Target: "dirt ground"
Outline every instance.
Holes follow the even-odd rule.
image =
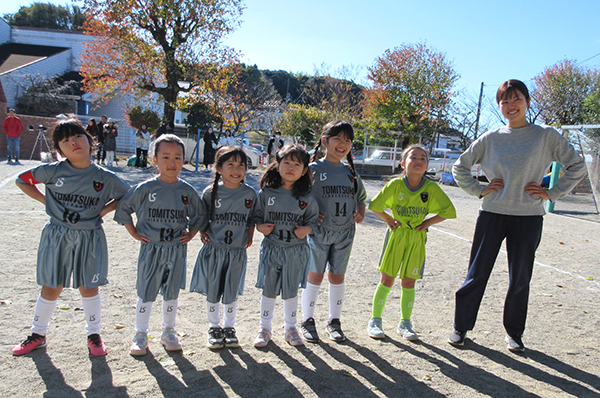
[[[375,269],[386,225],[371,213],[358,228],[347,278],[346,296],[342,324],[348,340],[340,344],[328,341],[323,330],[328,316],[326,283],[321,290],[315,318],[323,341],[295,349],[286,343],[281,329],[276,327],[272,341],[266,349],[254,349],[252,342],[258,329],[260,291],[254,287],[261,234],[256,232],[254,244],[248,249],[248,268],[245,293],[240,298],[236,328],[242,347],[211,352],[205,345],[207,328],[204,296],[182,290],[177,325],[184,351],[168,354],[160,344],[160,298],[155,304],[151,322],[150,354],[136,359],[128,353],[134,330],[135,281],[138,244],[109,215],[104,224],[109,246],[109,284],[101,289],[103,312],[103,338],[109,350],[107,357],[95,358],[88,355],[80,294],[74,290],[65,290],[60,298],[47,335],[48,347],[22,357],[13,357],[9,349],[27,336],[39,290],[34,275],[40,231],[48,218],[40,204],[23,195],[14,184],[14,175],[38,163],[25,161],[22,166],[7,165],[4,159],[0,165],[0,221],[8,229],[0,243],[0,320],[0,397],[251,397],[284,395],[288,397],[382,397],[386,396],[453,397],[600,397],[600,356],[598,352],[600,333],[600,273],[597,261],[600,250],[600,220],[591,195],[571,195],[556,205],[557,213],[545,216],[543,240],[538,252],[531,293],[524,354],[513,354],[506,350],[502,320],[503,302],[508,282],[505,252],[501,253],[488,286],[475,329],[469,333],[464,348],[457,349],[445,342],[453,324],[454,293],[464,279],[479,201],[455,187],[443,186],[458,210],[458,219],[445,221],[430,230],[424,279],[417,283],[413,323],[421,340],[408,343],[394,332],[399,318],[399,287],[392,290],[383,316],[387,339],[371,340],[366,333],[372,297],[380,276]],[[119,174],[132,185],[149,177],[152,171],[115,167]],[[209,182],[210,175],[187,170],[181,176],[201,191]],[[198,237],[188,245],[188,283],[201,242]],[[383,187],[384,180],[367,180],[369,200]],[[281,300],[277,301],[275,325],[283,323]],[[247,181],[256,186],[261,173],[252,170]]]

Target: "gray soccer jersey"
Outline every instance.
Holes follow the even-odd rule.
[[[335,163],[322,159],[309,165],[310,171],[313,175],[313,185],[312,194],[317,201],[320,213],[325,215],[323,222],[319,226],[327,228],[344,228],[354,225],[353,215],[358,205],[366,205],[366,191],[360,177],[356,175],[358,191],[355,193],[354,180],[355,178],[349,168],[342,163]]]
[[[211,219],[208,231],[211,242],[223,244],[233,248],[245,248],[248,238],[248,227],[254,224],[254,210],[257,200],[257,195],[253,188],[245,184],[236,189],[230,189],[220,184],[217,190],[214,212]],[[212,186],[208,186],[202,193],[202,205],[208,215],[211,206],[212,190]]]
[[[258,193],[258,202],[256,208],[256,223],[272,223],[276,225],[271,233],[264,238],[276,244],[283,245],[295,245],[306,242],[306,237],[302,239],[298,239],[294,233],[295,225],[316,227],[318,219],[318,206],[316,200],[310,195],[304,196],[297,199],[292,195],[292,191],[280,187],[279,189],[265,188]]]
[[[141,183],[131,189],[119,203],[114,219],[121,224],[133,224],[132,213],[136,213],[137,218],[136,229],[139,233],[154,242],[178,242],[184,229],[200,230],[205,220],[206,215],[202,210],[198,193],[191,185],[182,180],[172,184],[166,183],[156,177]]]
[[[45,184],[45,196],[46,212],[51,218],[52,223],[73,229],[88,230],[100,227],[102,223],[100,214],[105,205],[112,199],[119,200],[126,194],[129,187],[124,181],[115,174],[93,163],[85,169],[79,169],[72,167],[66,160],[49,164],[42,164],[21,174],[16,183],[32,185],[39,183]]]

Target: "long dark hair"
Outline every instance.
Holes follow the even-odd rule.
[[[267,168],[260,181],[260,188],[262,189],[266,187],[274,188],[278,188],[282,186],[282,179],[278,169],[281,162],[288,158],[298,161],[306,168],[309,164],[309,155],[303,148],[297,145],[286,145],[277,152],[274,163],[273,161]],[[294,183],[292,190],[292,195],[297,199],[310,193],[312,188],[312,179],[308,171]]]
[[[233,158],[239,159],[240,163],[244,164],[247,170],[247,156],[243,150],[239,147],[227,146],[219,148],[215,156],[215,160],[214,175],[213,182],[211,190],[211,203],[209,211],[209,220],[211,220],[213,215],[216,201],[218,188],[218,184],[221,178],[218,168],[222,167],[224,163]]]
[[[354,133],[352,125],[345,121],[334,120],[326,124],[323,128],[321,138],[325,138],[327,140],[332,137],[343,135],[351,141],[354,139]],[[357,176],[352,156],[350,152],[349,152],[346,157],[348,164],[347,166],[350,170],[354,178],[354,188],[355,194],[358,190]],[[320,149],[322,145],[322,139],[318,139],[315,145],[314,150],[311,158],[311,162],[315,162],[319,159],[322,152]]]
[[[96,122],[94,118],[90,118],[88,121],[88,123],[85,128],[85,129],[91,136],[95,136],[98,135],[98,130],[99,130]],[[92,122],[91,126],[90,126],[89,122]]]

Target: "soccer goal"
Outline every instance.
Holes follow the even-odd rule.
[[[600,190],[600,124],[595,125],[569,125],[561,126],[564,135],[585,160],[586,167],[588,172],[588,178],[597,214],[598,212],[598,201]]]

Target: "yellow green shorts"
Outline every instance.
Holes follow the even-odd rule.
[[[427,236],[426,232],[412,229],[400,228],[393,230],[387,230],[382,251],[379,262],[378,271],[386,273],[388,275],[401,278],[407,277],[415,279],[422,279],[425,260],[425,247]]]

